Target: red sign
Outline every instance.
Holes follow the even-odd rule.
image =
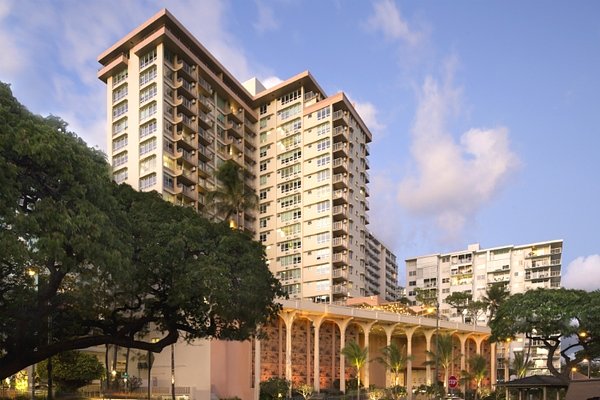
[[[454,376],[453,375],[448,378],[448,384],[450,388],[456,388],[458,384],[458,379]]]

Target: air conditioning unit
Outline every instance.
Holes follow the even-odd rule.
[[[196,103],[196,99],[194,99],[196,98],[192,99],[191,103],[192,101],[192,104],[194,104]]]

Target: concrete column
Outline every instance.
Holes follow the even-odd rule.
[[[335,321],[340,330],[340,358],[339,362],[340,366],[340,391],[345,392],[345,358],[341,351],[345,346],[345,334],[347,327],[352,319],[353,318],[349,318],[341,321]]]
[[[314,329],[314,343],[313,358],[314,356],[313,365],[314,369],[313,376],[313,387],[315,392],[318,393],[320,392],[320,365],[319,358],[320,354],[319,343],[319,338],[320,328],[324,318],[322,315],[313,319],[312,322]]]
[[[411,358],[412,352],[412,339],[413,335],[417,328],[416,325],[415,327],[407,328],[405,329],[405,333],[407,337],[407,361],[406,376],[406,380],[405,385],[408,393],[407,397],[409,400],[412,399],[412,362]]]
[[[394,330],[398,324],[393,324],[391,325],[387,325],[383,326],[383,328],[386,334],[386,346],[391,346],[392,342],[392,335]],[[387,370],[386,371],[386,387],[390,387],[392,386],[391,371]],[[394,386],[397,382],[393,382]]]
[[[431,341],[432,337],[435,332],[435,330],[425,330],[424,333],[426,341],[426,351],[429,352],[431,351]],[[426,381],[427,385],[431,385],[432,384],[432,380],[431,365],[427,364],[426,367]],[[427,353],[426,358],[427,361],[430,361],[430,357],[429,353]]]
[[[285,379],[291,382],[292,380],[292,332],[293,322],[296,315],[296,310],[293,311],[285,311],[280,314],[281,315],[286,326],[286,337],[285,342],[286,346],[285,363]]]
[[[460,357],[461,355],[460,362],[461,370],[466,370],[466,353],[465,355],[466,349],[466,342],[469,336],[469,334],[461,333],[463,334],[457,334],[458,339],[459,338],[460,342],[460,346],[461,352]]]
[[[261,367],[261,341],[255,337],[255,349],[254,356],[255,354],[254,365],[254,391],[253,396],[254,400],[259,400],[260,392]]]
[[[479,355],[481,354],[483,341],[486,339],[486,336],[476,336],[475,335],[474,340],[476,344],[476,354]]]
[[[490,343],[490,370],[491,368],[490,379],[491,389],[495,391],[497,380],[497,367],[496,344],[497,343],[494,342]]]
[[[368,345],[369,347],[369,341],[370,331],[372,327],[377,321],[375,320],[368,323],[357,323],[363,329],[364,337],[364,346],[367,350],[367,362],[364,368],[363,383],[366,389],[370,384],[370,363],[368,362],[369,354]]]

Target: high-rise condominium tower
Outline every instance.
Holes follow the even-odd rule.
[[[271,270],[280,279],[291,298],[311,299],[317,302],[344,302],[346,298],[372,294],[376,285],[366,284],[368,202],[369,165],[367,160],[371,133],[344,93],[327,96],[309,72],[303,72],[267,90],[256,78],[242,84],[212,55],[166,10],[162,10],[100,55],[98,59],[103,66],[97,76],[107,84],[108,134],[108,151],[115,182],[126,182],[138,190],[160,192],[167,201],[208,212],[206,194],[217,186],[213,172],[226,160],[232,160],[245,170],[246,190],[255,192],[261,201],[257,210],[246,209],[237,218],[240,227],[250,232],[265,245]],[[377,288],[378,293],[394,292],[394,288]],[[379,285],[385,285],[392,280],[382,280]]]

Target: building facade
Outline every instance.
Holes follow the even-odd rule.
[[[438,302],[441,314],[450,320],[485,325],[488,319],[487,313],[481,313],[476,317],[460,314],[444,300],[454,292],[468,293],[473,301],[481,300],[490,285],[500,283],[505,284],[510,294],[521,293],[531,289],[542,288],[559,288],[561,284],[561,272],[563,240],[555,240],[522,245],[512,245],[483,249],[477,244],[469,245],[466,250],[442,254],[426,255],[406,260],[407,298],[416,303],[417,288],[427,293]],[[546,351],[535,343],[531,343],[531,350],[530,354],[535,365],[534,372],[541,373],[546,372]],[[506,343],[499,348],[499,354],[503,353],[502,357],[509,358],[514,351],[526,351],[529,345],[523,338],[518,338],[514,342]],[[498,373],[498,377],[508,376],[508,369],[503,369]],[[558,357],[555,364],[559,365]]]
[[[365,273],[366,293],[367,296],[378,295],[384,300],[388,302],[394,302],[398,300],[398,267],[395,255],[380,241],[369,231],[365,248],[366,250],[366,269]]]
[[[270,268],[279,279],[290,298],[341,304],[347,299],[375,293],[393,293],[394,255],[386,249],[380,260],[385,269],[375,280],[373,254],[367,270],[367,248],[378,246],[367,230],[368,219],[369,147],[371,133],[349,100],[342,92],[328,97],[309,72],[303,72],[269,89],[254,78],[242,84],[166,10],[162,10],[100,55],[99,79],[106,83],[108,119],[107,125],[108,157],[113,169],[113,179],[143,191],[157,191],[167,200],[179,205],[191,207],[206,215],[213,214],[206,195],[218,186],[213,174],[225,160],[231,160],[244,169],[245,189],[259,195],[258,210],[247,209],[235,217],[238,227],[249,232],[264,244]]]

